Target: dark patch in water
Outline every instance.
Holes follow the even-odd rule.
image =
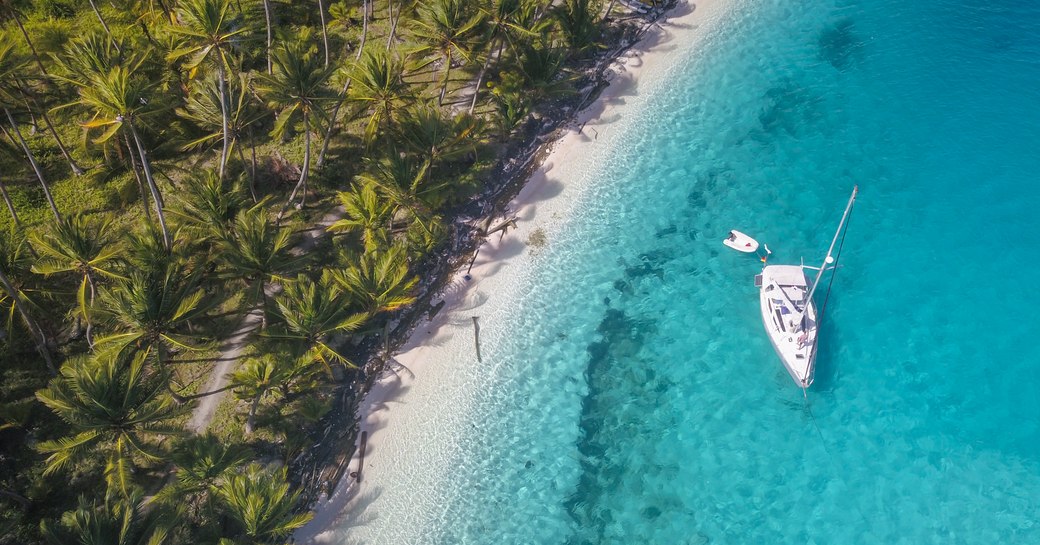
[[[623,258],[620,262],[626,267],[624,272],[626,279],[633,280],[648,276],[656,276],[659,280],[664,280],[664,270],[662,265],[674,258],[670,251],[660,249],[651,251],[638,255],[639,263],[629,267]],[[619,287],[615,281],[615,288]]]
[[[589,394],[583,399],[580,423],[582,434],[577,446],[582,458],[583,472],[574,494],[564,505],[580,531],[568,540],[569,545],[602,544],[607,529],[619,515],[605,506],[614,504],[607,499],[613,494],[624,494],[627,454],[625,443],[651,441],[651,437],[641,438],[645,434],[644,415],[658,407],[661,393],[673,385],[660,377],[653,362],[640,357],[640,353],[656,332],[656,321],[647,319],[637,319],[618,309],[607,309],[597,329],[602,339],[588,345],[589,363],[585,373]],[[649,252],[640,256],[641,262],[651,265],[670,258],[663,252]],[[643,516],[654,519],[666,512],[659,507],[651,506],[642,510]]]
[[[677,227],[673,224],[668,227],[663,229],[659,229],[655,234],[656,238],[662,238],[668,235],[675,234],[677,231]]]
[[[853,22],[846,19],[823,31],[818,39],[819,51],[819,57],[833,66],[840,71],[846,71],[860,56],[860,51],[863,46],[863,42],[853,30]]]
[[[698,209],[703,209],[706,205],[706,201],[703,190],[698,188],[691,191],[687,196],[687,203],[691,208]]]
[[[822,98],[813,94],[806,88],[793,81],[785,81],[780,84],[769,89],[766,93],[764,99],[766,105],[759,117],[762,131],[767,135],[775,135],[782,132],[795,136],[799,131],[810,127],[823,117]]]

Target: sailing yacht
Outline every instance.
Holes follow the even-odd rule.
[[[834,249],[845,226],[858,192],[858,187],[854,187],[844,213],[822,264],[819,268],[802,265],[766,265],[761,274],[755,276],[755,285],[760,288],[760,303],[763,322],[770,341],[792,378],[804,390],[813,383],[818,342],[819,318],[813,297],[825,271],[833,268],[835,262]],[[805,270],[817,270],[814,281],[808,280]]]

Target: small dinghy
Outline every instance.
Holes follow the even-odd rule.
[[[745,234],[735,230],[731,230],[728,237],[722,242],[727,246],[738,251],[748,253],[756,252],[760,244],[756,240]]]

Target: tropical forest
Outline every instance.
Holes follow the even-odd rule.
[[[408,327],[408,315],[430,315],[437,282],[465,263],[486,236],[509,223],[493,215],[553,129],[601,88],[604,68],[645,22],[629,2],[573,0],[1,0],[0,5],[0,377],[0,544],[283,544],[311,517],[307,511],[320,494],[329,494],[356,442],[354,406]]]

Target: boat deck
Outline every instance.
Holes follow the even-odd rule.
[[[764,268],[760,281],[761,294],[760,298],[763,321],[771,342],[794,380],[801,386],[806,387],[812,383],[817,331],[815,304],[806,301],[809,286],[801,266],[793,265],[773,265]]]

